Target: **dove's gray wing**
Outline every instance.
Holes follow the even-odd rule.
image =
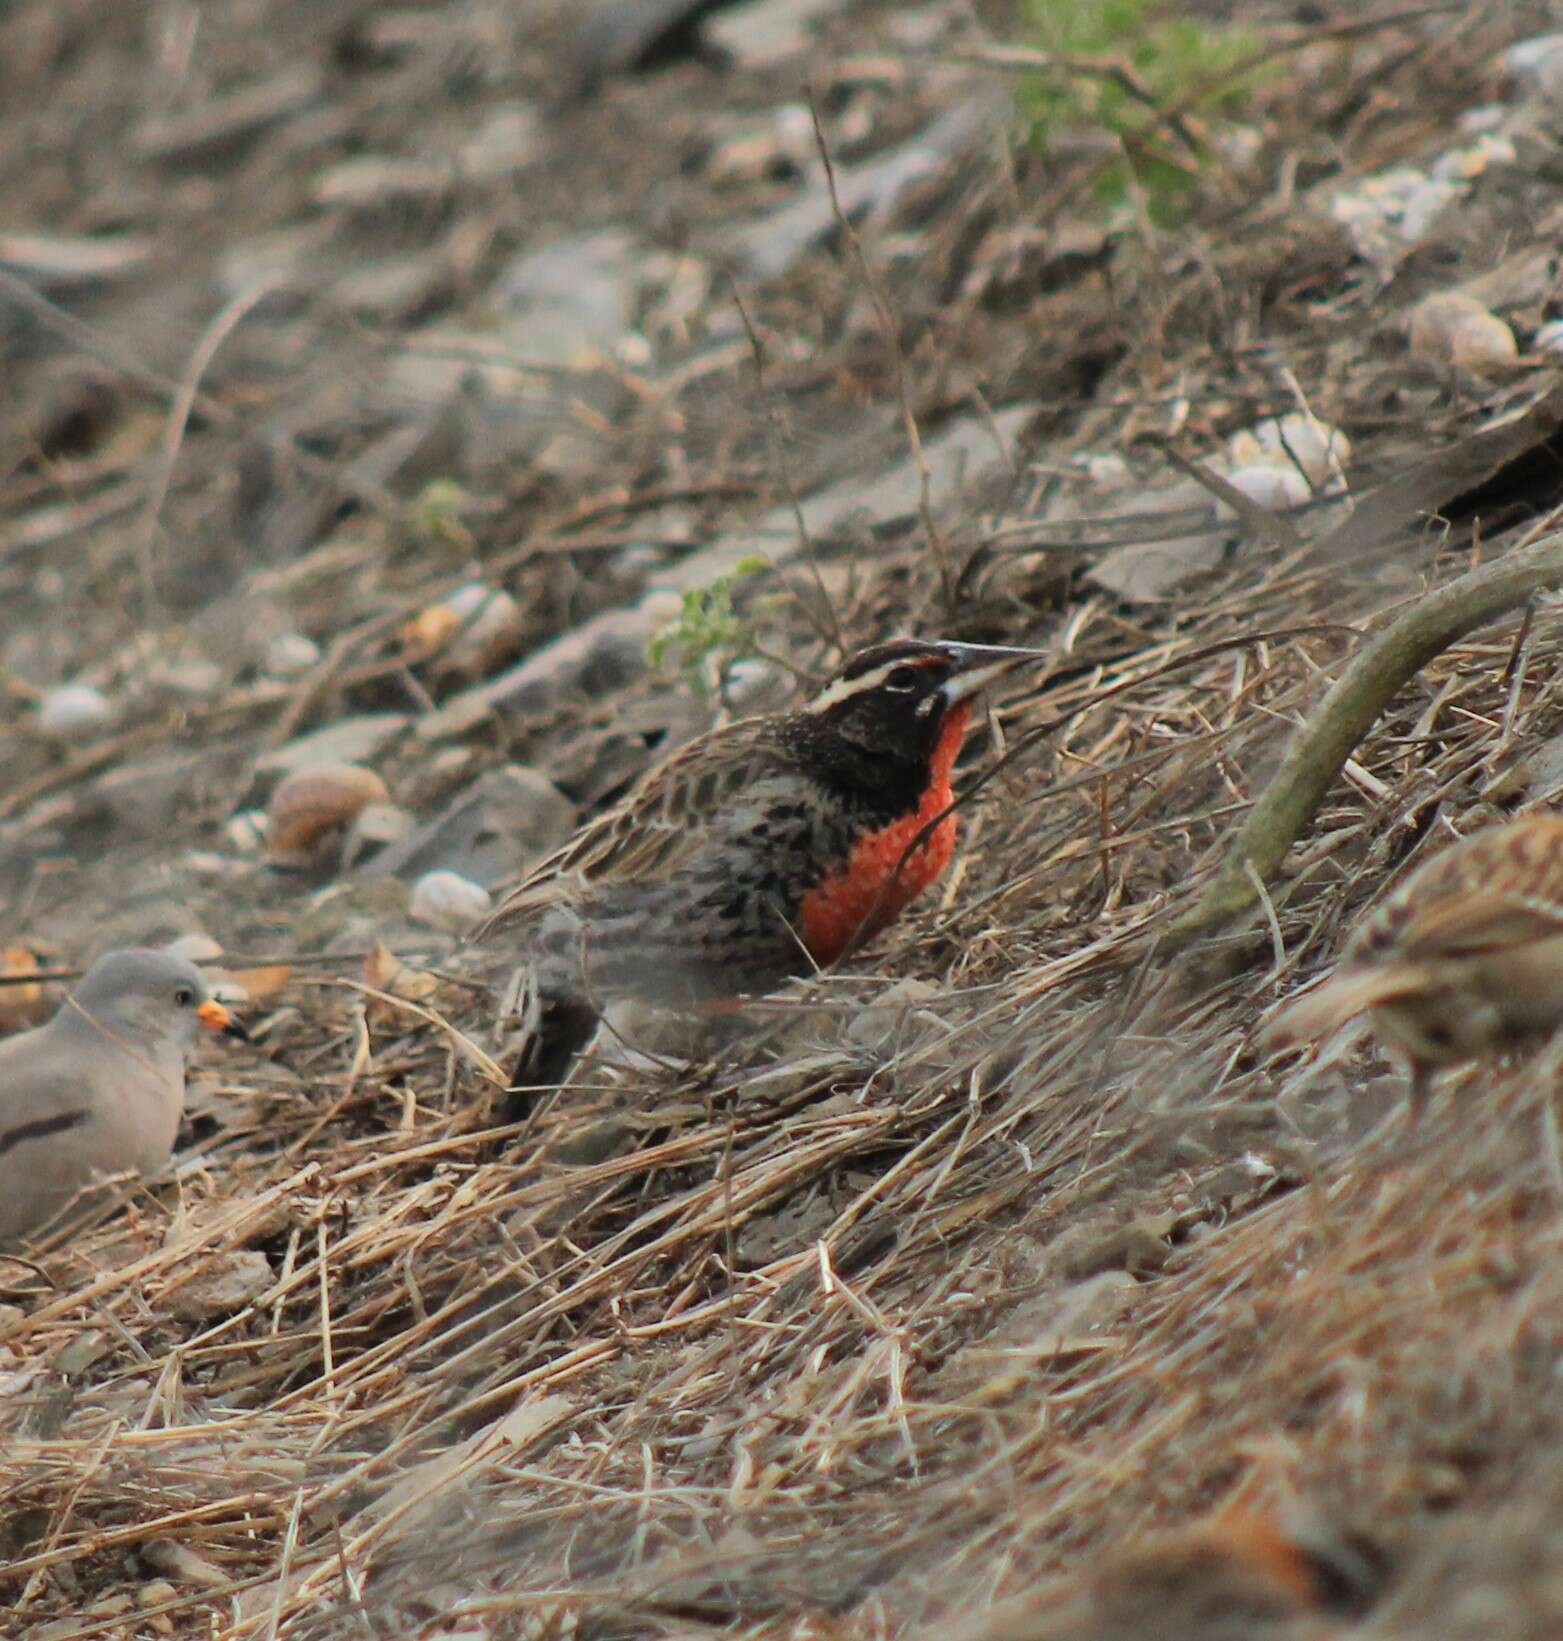
[[[146,1173],[161,1167],[171,1154],[184,1098],[183,1062],[124,1049],[97,1033],[65,1032],[46,1026],[0,1043],[0,1242],[16,1238],[41,1225],[84,1186],[103,1176],[131,1170]]]

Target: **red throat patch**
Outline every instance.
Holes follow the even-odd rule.
[[[915,811],[859,838],[847,862],[805,896],[800,908],[801,936],[809,955],[823,967],[833,962],[857,940],[867,940],[894,921],[904,909],[942,874],[953,855],[958,822],[954,813],[945,816],[916,851],[901,864],[907,848],[929,822],[952,802],[951,774],[971,714],[971,703],[963,700],[948,711],[930,760],[930,780]]]

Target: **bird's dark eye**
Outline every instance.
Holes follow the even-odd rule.
[[[180,986],[175,991],[174,998],[177,1005],[183,1007],[193,1006],[196,1001],[196,995],[193,989],[187,986]]]
[[[890,692],[901,693],[908,693],[916,691],[921,681],[920,669],[907,665],[900,665],[893,668],[885,675],[883,687]]]

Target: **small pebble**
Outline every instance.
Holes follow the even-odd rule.
[[[745,713],[758,713],[779,705],[792,693],[791,678],[774,662],[751,658],[734,661],[727,669],[725,676],[725,698],[733,710]]]
[[[682,597],[670,589],[656,589],[646,594],[638,606],[638,613],[651,622],[654,630],[658,626],[676,621],[682,613],[684,606]]]
[[[263,672],[278,678],[294,678],[307,673],[319,663],[322,653],[318,644],[303,634],[296,632],[283,632],[274,637],[266,644],[262,660]]]
[[[452,637],[451,659],[478,661],[492,647],[503,643],[519,630],[522,610],[513,596],[503,589],[475,582],[465,584],[454,590],[443,603],[456,622]]]
[[[114,718],[114,707],[103,693],[90,685],[66,684],[46,692],[38,704],[38,725],[45,733],[64,739],[81,739],[107,725]]]
[[[352,822],[341,844],[341,866],[345,870],[355,865],[367,855],[392,844],[400,844],[410,837],[416,828],[415,818],[407,811],[388,801],[372,801],[364,806]]]
[[[483,887],[453,871],[438,869],[423,874],[413,886],[408,915],[412,921],[453,933],[462,933],[469,929],[491,909],[491,897]]]
[[[1509,326],[1474,298],[1455,290],[1430,294],[1412,309],[1407,327],[1412,354],[1429,364],[1450,365],[1479,377],[1512,366],[1519,355],[1516,340]]]
[[[358,844],[381,846],[402,841],[410,835],[416,824],[413,816],[396,804],[382,800],[375,800],[365,805],[353,822],[353,837]]]
[[[266,845],[267,819],[263,811],[251,810],[241,812],[230,818],[224,829],[224,835],[231,847],[243,854],[259,854]]]
[[[242,880],[250,876],[252,869],[251,865],[229,854],[207,850],[190,850],[183,858],[183,864],[195,877],[222,882],[230,882]]]
[[[1556,319],[1543,324],[1536,332],[1532,340],[1532,351],[1539,353],[1563,353],[1563,319]]]
[[[140,1606],[147,1607],[161,1605],[175,1599],[178,1593],[176,1586],[165,1578],[156,1578],[148,1581],[142,1585],[137,1593],[137,1601]]]
[[[214,961],[223,956],[223,948],[216,940],[204,934],[190,933],[178,937],[166,944],[164,950],[171,955],[179,957],[196,964]]]
[[[148,670],[147,681],[156,688],[193,699],[204,699],[220,693],[226,682],[222,669],[216,663],[200,658],[190,658],[154,666]]]
[[[1307,477],[1290,465],[1283,466],[1268,462],[1259,462],[1241,467],[1227,476],[1230,484],[1257,505],[1273,512],[1282,512],[1306,502],[1312,497],[1312,491]],[[1229,517],[1235,511],[1223,502],[1220,510]]]
[[[1091,483],[1105,490],[1121,489],[1132,481],[1133,471],[1125,458],[1115,452],[1093,454],[1083,460],[1086,474]]]
[[[456,588],[440,602],[426,607],[402,627],[401,638],[415,659],[436,655],[444,667],[483,669],[513,647],[522,627],[521,606],[507,591],[478,582],[470,582]]]
[[[1533,37],[1517,42],[1502,53],[1501,62],[1510,73],[1523,78],[1539,78],[1545,69],[1563,62],[1563,34],[1553,33]]]
[[[274,865],[299,866],[319,861],[338,845],[346,829],[352,825],[368,805],[388,802],[389,793],[382,779],[372,770],[349,762],[309,766],[286,777],[275,789],[267,812],[267,856]]]
[[[1229,444],[1229,459],[1235,469],[1260,462],[1299,469],[1316,486],[1324,486],[1350,460],[1351,446],[1346,434],[1308,414],[1296,412],[1277,418],[1267,418],[1233,436]]]

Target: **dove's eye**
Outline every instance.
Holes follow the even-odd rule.
[[[174,993],[174,999],[177,1005],[181,1007],[193,1006],[196,1001],[196,995],[193,989],[187,986],[179,986]]]

